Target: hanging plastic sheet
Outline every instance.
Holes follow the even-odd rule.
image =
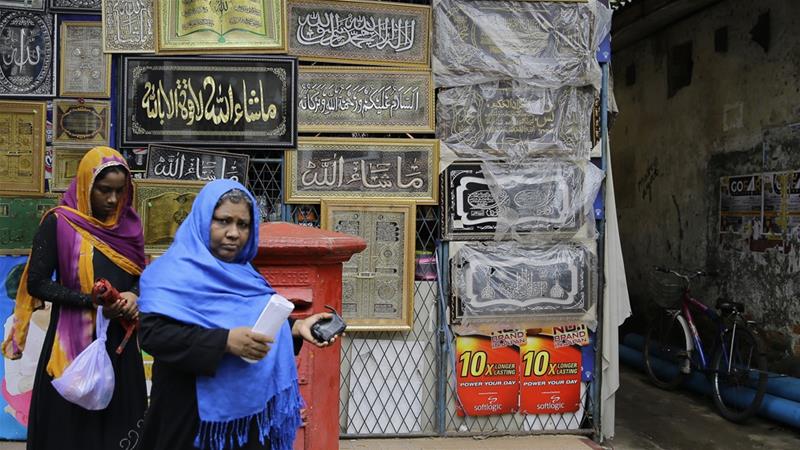
[[[596,325],[596,282],[597,264],[593,241],[576,240],[557,242],[541,242],[535,245],[512,242],[454,242],[450,244],[451,260],[451,289],[453,297],[451,319],[460,323],[460,332],[473,331],[485,332],[494,329],[517,329],[550,326],[568,323],[583,323],[593,329]]]
[[[539,2],[480,0],[434,0],[434,31],[433,68],[437,86],[446,87],[475,84],[502,79],[528,79],[539,86],[551,87],[592,85],[599,89],[601,74],[595,53],[600,42],[610,30],[611,10],[595,1],[585,3]]]
[[[593,205],[604,176],[601,170],[588,161],[541,159],[519,164],[484,162],[482,168],[486,183],[498,207],[495,240],[506,240],[511,239],[521,242],[539,242],[545,232],[548,238],[593,237],[595,229],[592,221]]]
[[[592,108],[595,98],[595,89],[587,87],[542,88],[518,81],[500,81],[443,90],[438,94],[437,119],[437,129],[439,138],[461,158],[493,157],[517,161],[536,154],[547,154],[577,158],[588,158],[592,144]]]

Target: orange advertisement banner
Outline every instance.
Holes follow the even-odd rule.
[[[519,389],[518,373],[519,353],[517,346],[492,348],[491,341],[488,337],[457,337],[456,342],[456,370],[457,392],[461,407],[457,406],[457,414],[462,415],[478,416],[513,413],[517,410]]]
[[[553,337],[539,335],[528,337],[526,344],[520,348],[520,400],[519,411],[524,414],[554,414],[578,411],[580,405],[581,351],[573,346],[555,347]]]

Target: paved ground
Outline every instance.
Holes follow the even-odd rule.
[[[694,450],[699,449],[752,450],[756,449],[791,450],[800,449],[800,430],[792,430],[761,419],[755,419],[742,426],[728,422],[716,415],[711,399],[682,392],[668,392],[652,387],[642,373],[623,367],[621,374],[622,386],[617,398],[617,418],[616,437],[603,447],[619,450]],[[341,440],[340,450],[584,450],[601,448],[585,437],[573,436],[529,436],[525,437],[495,437],[483,439],[467,438],[379,439]],[[0,450],[24,450],[24,443],[0,442]]]

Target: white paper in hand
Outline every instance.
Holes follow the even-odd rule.
[[[294,304],[282,296],[276,293],[272,295],[265,308],[263,309],[252,330],[273,339],[276,337],[281,327],[288,317],[294,308]],[[253,363],[258,361],[245,358],[243,358],[246,362]]]

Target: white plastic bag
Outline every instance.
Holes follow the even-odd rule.
[[[78,355],[63,372],[61,376],[52,381],[54,388],[67,400],[89,410],[101,410],[106,408],[110,402],[113,394],[115,385],[114,370],[106,348],[107,332],[109,320],[102,315],[102,307],[97,307],[96,330],[97,338]]]

